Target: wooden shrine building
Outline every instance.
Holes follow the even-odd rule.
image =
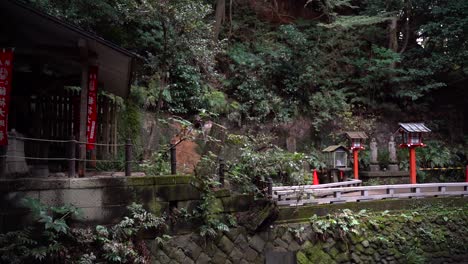
[[[14,49],[14,55],[8,121],[8,133],[24,138],[24,156],[44,158],[52,171],[65,171],[63,162],[53,162],[54,158],[67,156],[66,142],[42,141],[33,139],[59,140],[68,140],[73,137],[80,142],[87,142],[87,126],[90,101],[88,91],[92,77],[89,69],[97,69],[97,77],[94,73],[97,91],[96,126],[96,143],[110,144],[107,146],[99,146],[95,148],[98,157],[108,157],[116,154],[117,149],[112,144],[117,143],[117,107],[111,94],[125,99],[129,94],[134,60],[134,54],[76,26],[58,19],[15,0],[1,0],[0,5],[0,49]],[[78,144],[77,158],[86,159],[86,144]],[[39,163],[44,164],[42,160],[26,160],[29,166]]]

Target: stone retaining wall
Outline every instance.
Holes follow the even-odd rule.
[[[359,220],[362,225],[368,229],[359,235],[355,235],[350,232],[343,237],[330,236],[324,237],[314,232],[310,223],[301,223],[274,225],[261,232],[250,233],[243,227],[235,228],[218,236],[214,239],[205,239],[194,233],[175,236],[164,246],[157,246],[153,240],[149,242],[154,263],[182,263],[256,263],[279,264],[298,263],[302,264],[309,263],[317,264],[324,263],[462,263],[468,263],[468,213],[466,205],[466,199],[459,198],[455,204],[451,199],[447,201],[445,209],[447,213],[439,213],[438,209],[424,213],[414,214],[412,209],[393,211],[392,216],[379,212],[373,213],[371,217]],[[439,199],[438,206],[444,203],[444,199]]]
[[[40,179],[36,178],[10,179],[0,179],[0,222],[1,232],[17,228],[28,219],[26,216],[28,212],[23,208],[21,200],[26,197],[35,198],[48,205],[61,205],[70,203],[80,208],[84,216],[76,223],[93,225],[98,224],[110,224],[120,221],[126,211],[126,207],[133,202],[140,203],[149,211],[157,215],[171,208],[193,208],[200,199],[200,193],[196,187],[193,176],[122,177],[118,176],[114,177],[104,177]],[[221,190],[215,193],[222,212],[234,212],[247,210],[253,197],[244,195],[232,197],[228,190]]]

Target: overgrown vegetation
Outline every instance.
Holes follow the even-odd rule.
[[[462,109],[466,103],[462,83],[466,80],[468,5],[465,1],[450,0],[446,1],[357,1],[315,0],[284,3],[285,11],[274,0],[252,3],[248,1],[209,1],[203,0],[163,1],[109,0],[89,1],[23,0],[49,13],[97,33],[139,54],[143,62],[132,89],[132,103],[145,109],[189,116],[205,110],[239,125],[260,122],[284,122],[299,116],[307,116],[311,121],[316,134],[341,126],[350,111],[355,116],[371,114],[379,118],[391,116],[406,119],[408,112],[419,113],[414,118],[422,119],[428,109],[439,114],[428,116],[440,127],[454,126],[441,115],[448,109]],[[289,9],[303,9],[309,16],[287,14]],[[267,15],[261,10],[272,10]],[[437,107],[443,101],[445,108]],[[459,133],[454,139],[461,139]]]
[[[149,263],[150,259],[149,252],[143,239],[144,233],[150,231],[157,243],[162,243],[170,237],[165,234],[166,222],[165,217],[157,217],[143,209],[141,205],[133,204],[128,207],[129,215],[124,217],[118,224],[108,227],[98,225],[93,229],[89,228],[85,229],[70,227],[70,219],[80,217],[80,210],[72,205],[67,205],[58,207],[52,206],[47,206],[32,198],[25,198],[25,205],[31,209],[33,220],[32,225],[21,230],[0,234],[0,260],[5,263],[35,263],[45,261],[55,261],[61,263],[98,263],[102,262],[111,263]]]
[[[368,256],[373,260],[373,254],[377,253],[383,256],[391,256],[405,263],[425,263],[430,259],[435,257],[465,254],[468,249],[466,245],[466,233],[468,229],[464,226],[468,217],[468,211],[466,206],[454,208],[435,205],[435,207],[424,206],[403,212],[395,211],[371,212],[367,211],[353,212],[347,209],[340,212],[320,217],[314,215],[310,220],[311,227],[315,237],[324,242],[323,248],[320,244],[309,248],[305,247],[306,255],[314,250],[314,254],[325,254],[324,260],[330,257],[321,250],[329,248],[328,244],[339,248],[343,246],[346,252],[362,252],[362,256]],[[326,251],[336,259],[343,258],[355,258],[346,254],[339,254]],[[302,258],[307,257],[300,253]]]
[[[258,192],[257,186],[264,186],[269,177],[273,178],[278,184],[303,184],[311,178],[310,173],[304,166],[307,165],[313,168],[317,168],[324,167],[320,153],[312,153],[308,154],[302,153],[293,153],[283,150],[273,143],[275,138],[270,135],[247,136],[230,134],[227,140],[228,148],[237,152],[239,155],[233,155],[233,158],[229,160],[227,173],[229,181],[242,192]]]

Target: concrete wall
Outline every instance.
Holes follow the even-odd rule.
[[[143,204],[147,210],[158,215],[172,207],[184,208],[196,206],[201,194],[196,187],[195,179],[191,176],[164,176],[152,177],[147,176],[143,177],[103,177],[81,178],[32,179],[0,179],[0,221],[1,231],[11,230],[18,227],[18,225],[27,221],[27,211],[22,204],[21,200],[26,197],[35,198],[48,205],[61,205],[70,203],[82,209],[83,217],[76,223],[85,224],[108,224],[120,221],[126,210],[127,206],[133,202]],[[223,190],[215,193],[225,212],[229,212],[247,210],[252,197],[244,196],[235,198],[230,196],[230,191]]]

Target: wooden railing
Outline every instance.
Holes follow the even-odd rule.
[[[272,198],[279,201],[282,200],[297,199],[298,197],[302,197],[304,194],[309,196],[306,197],[310,199],[310,191],[316,189],[330,188],[339,187],[343,187],[360,186],[363,182],[360,180],[350,180],[348,181],[340,182],[324,184],[316,185],[309,185],[287,186],[278,186],[272,188]]]
[[[305,189],[300,193],[296,191],[296,195],[282,196],[278,195],[277,202],[280,205],[288,205],[293,206],[297,205],[312,204],[342,203],[351,202],[360,202],[373,200],[411,198],[435,197],[452,196],[468,196],[468,183],[430,183],[426,184],[413,184],[391,185],[368,186],[352,187],[328,188],[323,188]]]

